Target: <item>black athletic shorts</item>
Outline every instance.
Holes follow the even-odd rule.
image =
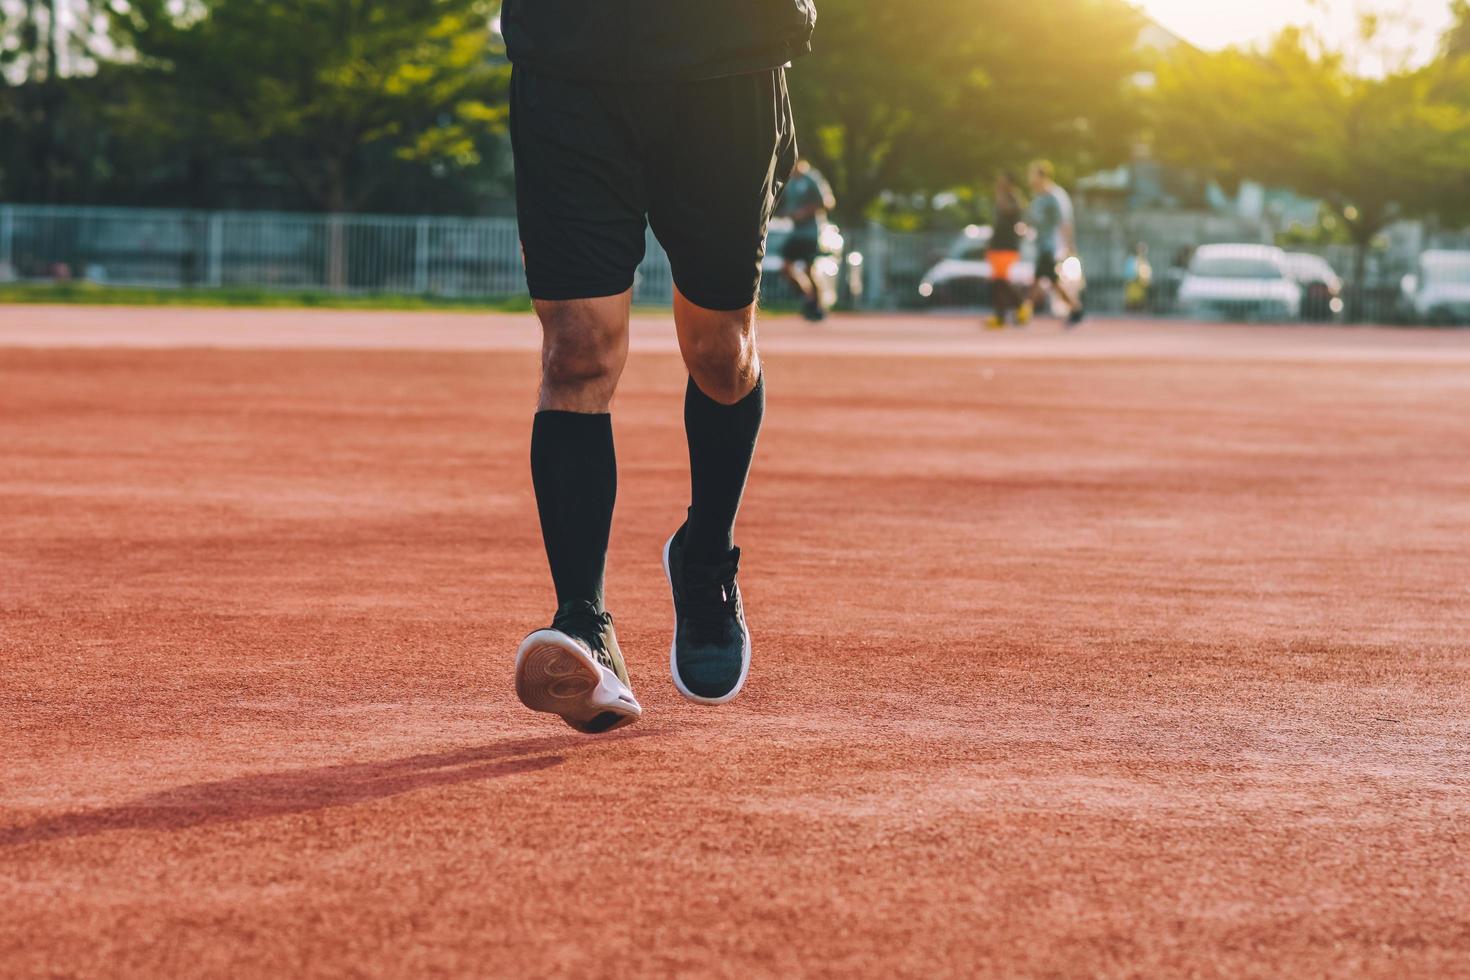
[[[781,254],[784,260],[791,263],[802,263],[808,266],[814,264],[820,252],[820,239],[809,235],[792,234],[782,243]]]
[[[1037,256],[1035,265],[1034,282],[1044,281],[1058,282],[1058,264],[1055,254],[1049,251],[1042,251]]]
[[[768,222],[776,199],[795,166],[796,144],[784,69],[691,82],[623,83],[579,81],[513,68],[510,127],[514,150],[520,234],[531,296],[545,301],[615,296],[629,289],[645,252],[646,228],[650,226],[670,258],[675,285],[691,303],[712,310],[738,310],[751,304],[758,295]]]

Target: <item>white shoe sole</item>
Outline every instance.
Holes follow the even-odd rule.
[[[748,625],[742,615],[741,620],[743,639],[742,668],[737,683],[729,693],[719,698],[713,699],[700,696],[689,690],[684,684],[679,674],[677,662],[678,634],[678,615],[676,607],[674,617],[673,638],[670,651],[670,667],[671,677],[675,687],[684,698],[695,703],[705,705],[722,705],[734,700],[742,691],[747,681],[752,659],[752,644]],[[670,561],[670,552],[674,538],[672,535],[664,546],[662,558],[663,567],[672,592],[673,582]]]
[[[641,717],[642,709],[629,687],[610,669],[597,662],[575,639],[557,630],[547,629],[532,633],[523,641],[517,653],[515,675],[517,696],[530,710],[558,715],[571,727],[586,734],[603,734],[634,723]]]

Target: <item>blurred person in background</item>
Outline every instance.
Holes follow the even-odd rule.
[[[822,174],[804,158],[799,160],[782,199],[780,213],[792,220],[793,230],[782,246],[783,274],[803,295],[802,315],[810,322],[819,322],[827,317],[825,299],[814,269],[821,250],[821,232],[829,211],[835,207],[835,200],[830,186]]]
[[[1012,311],[1019,308],[1019,296],[1010,278],[1011,272],[1020,255],[1025,205],[1018,181],[1008,172],[1002,172],[996,180],[993,228],[987,254],[991,275],[991,293],[993,314],[986,323],[992,329],[1004,328]]]
[[[650,226],[667,253],[675,286],[673,324],[689,376],[683,405],[692,483],[687,519],[663,545],[663,567],[672,591],[675,620],[669,663],[679,694],[699,704],[723,704],[737,696],[749,677],[751,642],[737,577],[741,557],[733,533],[765,411],[765,391],[755,332],[755,313],[769,217],[798,157],[784,65],[809,50],[817,13],[811,0],[639,0],[506,0],[501,20],[512,72],[510,129],[515,166],[517,206],[527,282],[543,332],[540,397],[531,433],[531,475],[557,602],[550,626],[527,636],[516,653],[515,680],[518,697],[530,709],[555,714],[580,733],[597,734],[632,724],[641,714],[604,600],[604,575],[618,481],[610,407],[628,356],[632,290]]]
[[[1029,224],[1035,233],[1038,251],[1035,268],[1035,276],[1028,299],[1019,312],[1018,319],[1023,323],[1029,321],[1037,304],[1048,298],[1048,288],[1069,307],[1067,323],[1070,328],[1082,323],[1085,313],[1080,297],[1072,294],[1061,280],[1061,262],[1077,254],[1073,206],[1069,194],[1055,182],[1053,165],[1048,161],[1040,160],[1031,165],[1027,176],[1034,196],[1029,211]]]
[[[1152,288],[1153,272],[1149,257],[1149,248],[1146,242],[1139,242],[1125,264],[1125,309],[1131,312],[1141,311],[1148,307]]]

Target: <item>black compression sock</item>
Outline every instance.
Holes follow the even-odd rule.
[[[691,503],[684,544],[686,560],[695,563],[715,563],[723,560],[734,547],[734,525],[746,484],[765,410],[764,376],[749,394],[734,405],[723,405],[706,396],[691,378],[686,392],[685,419],[691,466]]]
[[[559,606],[586,600],[601,610],[604,604],[603,580],[617,485],[617,473],[610,414],[585,414],[547,410],[535,416],[531,449],[531,468],[543,535]]]

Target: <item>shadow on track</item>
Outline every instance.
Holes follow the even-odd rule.
[[[653,735],[637,731],[603,737],[594,742],[582,736],[564,736],[511,740],[490,745],[375,762],[341,764],[312,769],[256,774],[171,788],[121,805],[45,818],[25,826],[0,828],[0,848],[63,839],[86,837],[117,830],[176,831],[212,824],[240,822],[315,811],[382,799],[425,788],[496,779],[551,768],[564,762],[564,755],[550,753]]]

